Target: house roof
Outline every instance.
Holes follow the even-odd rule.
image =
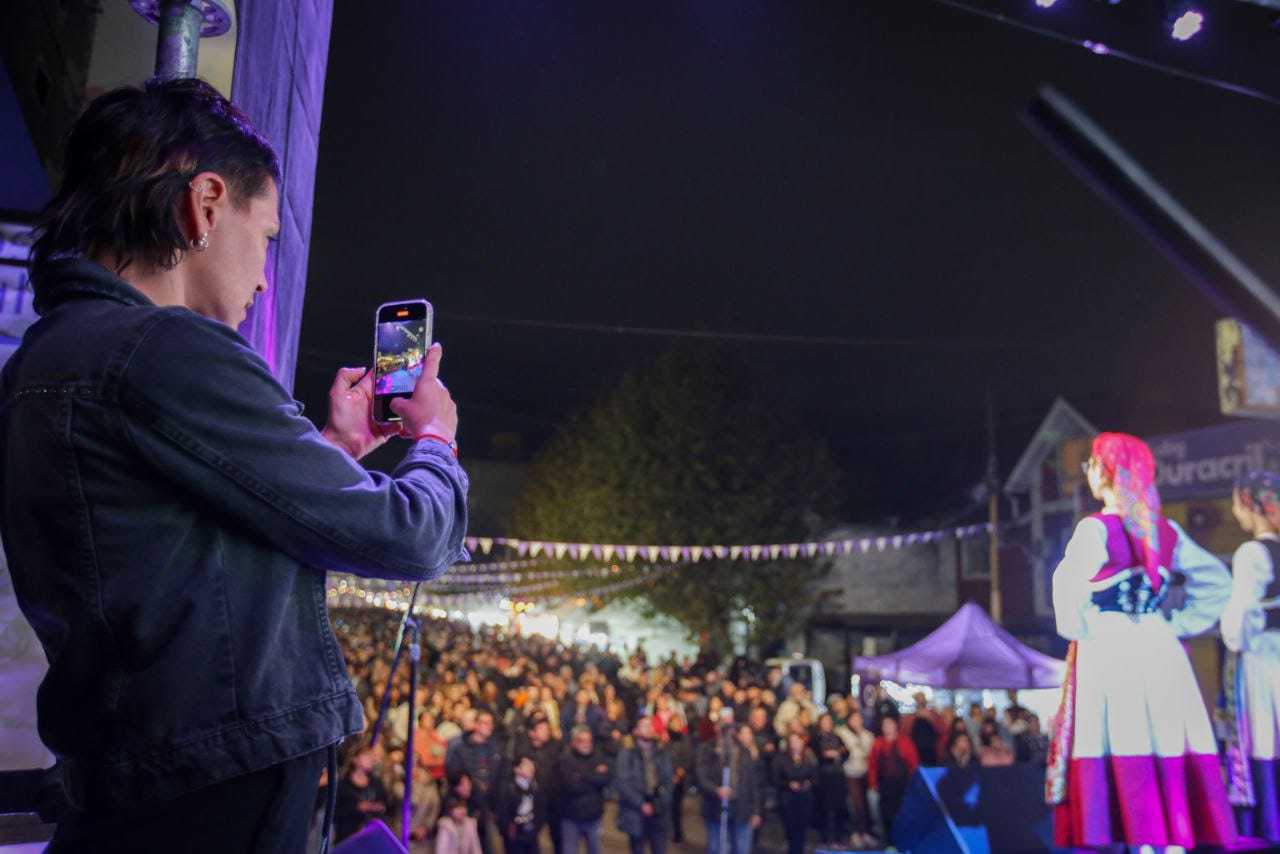
[[[1003,487],[1006,494],[1029,492],[1034,487],[1036,473],[1044,459],[1063,442],[1097,434],[1097,429],[1063,398],[1057,398],[1045,418],[1037,429],[1031,442],[1022,454]]]

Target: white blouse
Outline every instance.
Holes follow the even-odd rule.
[[[1261,646],[1274,647],[1278,645],[1263,637],[1266,627],[1262,602],[1267,587],[1274,577],[1274,569],[1269,551],[1262,543],[1252,540],[1241,545],[1232,556],[1232,587],[1230,599],[1221,619],[1221,631],[1224,643],[1232,652],[1259,652]],[[1280,540],[1274,535],[1266,534],[1259,539]]]
[[[1095,587],[1089,582],[1108,561],[1106,524],[1097,518],[1086,517],[1077,526],[1067,546],[1064,558],[1053,574],[1053,602],[1058,633],[1068,640],[1088,639],[1089,627],[1101,610],[1091,601]],[[1225,565],[1212,554],[1194,542],[1176,522],[1168,520],[1178,537],[1172,560],[1173,566],[1160,568],[1165,576],[1172,569],[1185,575],[1186,604],[1171,614],[1170,623],[1174,633],[1181,637],[1197,636],[1212,627],[1222,613],[1231,595],[1231,576]]]

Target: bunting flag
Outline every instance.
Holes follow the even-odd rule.
[[[989,523],[903,534],[796,543],[718,545],[700,546],[571,543],[554,541],[536,541],[502,537],[467,537],[466,544],[473,553],[490,554],[497,545],[515,551],[520,560],[458,564],[434,583],[435,588],[418,598],[421,604],[450,607],[500,592],[509,596],[522,596],[555,590],[568,580],[602,578],[627,572],[629,576],[598,588],[558,595],[580,597],[600,596],[661,577],[688,564],[712,560],[753,561],[807,558],[890,551],[934,542],[947,538],[964,539],[989,533]],[[330,573],[327,594],[336,606],[363,605],[405,610],[413,588],[401,581],[383,581]],[[546,568],[549,559],[619,560],[629,565],[624,569],[616,565],[580,569]],[[648,562],[642,568],[634,565],[638,558]]]
[[[332,607],[373,607],[402,612],[407,610],[413,587],[397,582],[342,577],[328,585],[327,593]],[[431,592],[418,594],[417,604],[422,607],[435,607],[455,610],[472,602],[480,603],[498,593],[511,598],[545,598],[541,595],[554,590],[562,584],[559,578],[508,587],[500,584],[457,592]],[[646,583],[650,583],[680,568],[680,565],[645,566],[638,567],[626,578],[607,584],[567,593],[558,592],[547,598],[549,604],[558,604],[571,599],[598,599]],[[606,570],[609,575],[620,574],[611,567]]]
[[[680,563],[714,560],[776,560],[782,558],[833,556],[875,550],[881,552],[931,543],[946,538],[964,539],[989,533],[990,523],[967,526],[901,534],[881,535],[863,538],[845,538],[834,540],[771,544],[653,545],[635,544],[577,543],[531,540],[506,537],[466,537],[465,544],[473,552],[478,551],[486,555],[499,546],[515,551],[521,557],[553,556],[557,559],[612,561],[616,559],[631,563],[638,561]]]

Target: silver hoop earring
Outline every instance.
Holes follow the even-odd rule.
[[[193,249],[198,252],[203,252],[209,248],[209,233],[206,231],[200,235],[200,237],[191,241]]]

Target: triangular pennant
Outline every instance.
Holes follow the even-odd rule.
[[[678,551],[680,561],[689,562],[692,560],[690,547],[685,547],[681,547],[677,549],[673,549],[674,551]]]
[[[541,542],[533,542],[530,547],[530,557],[537,557],[547,543]]]
[[[604,560],[604,546],[597,544],[591,545],[591,552],[592,556],[599,560]]]
[[[615,550],[615,546],[611,545],[605,545],[603,548],[603,560],[608,561],[612,559]]]
[[[652,562],[656,562],[660,553],[660,549],[655,546],[647,546],[645,549],[647,555],[647,559]]]
[[[468,550],[473,551],[478,550],[478,539],[475,537],[466,537],[464,540],[464,544]]]
[[[801,548],[799,544],[789,544],[787,547],[787,552],[789,557],[794,558],[797,556]]]
[[[514,541],[517,553],[521,556],[527,555],[529,548],[529,544],[524,541]]]
[[[714,556],[718,559],[723,559],[727,556],[728,550],[725,546],[720,545],[711,546]]]
[[[782,551],[782,545],[774,544],[769,547],[770,557],[774,559],[778,558]]]
[[[901,535],[895,535],[892,541],[894,549],[898,549],[902,547],[904,537]]]
[[[806,552],[808,556],[812,557],[816,555],[818,551],[819,547],[818,543],[812,542],[807,544],[806,545]]]
[[[872,541],[869,539],[863,539],[858,542],[860,549],[864,554],[869,552],[869,551],[872,546]]]
[[[699,546],[694,546],[690,548],[690,557],[693,562],[697,562],[701,559],[703,551],[703,547]]]
[[[760,545],[752,545],[750,548],[750,558],[753,560],[759,560],[763,551],[763,547]]]
[[[632,562],[635,560],[639,547],[634,545],[627,545],[624,552],[627,562]]]
[[[885,550],[888,541],[886,537],[878,537],[875,542],[877,550],[882,552]]]
[[[570,546],[566,543],[556,543],[554,549],[554,554],[556,559],[562,559]]]
[[[835,553],[837,544],[833,541],[828,541],[823,544],[823,549],[825,554],[829,556]]]
[[[744,547],[737,545],[729,547],[729,558],[732,560],[737,560],[742,553]]]
[[[481,537],[477,539],[480,549],[483,554],[488,555],[491,553],[494,543],[494,539],[490,537]]]

